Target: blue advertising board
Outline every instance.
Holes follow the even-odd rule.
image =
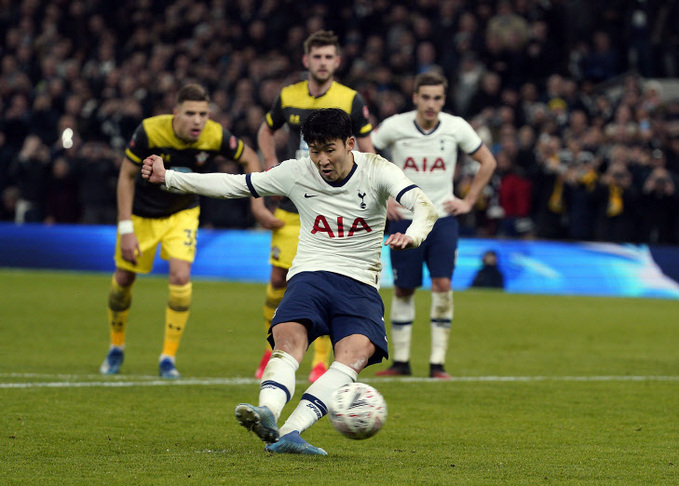
[[[498,255],[500,269],[504,275],[506,291],[517,293],[646,297],[679,299],[679,247],[650,247],[646,245],[624,245],[608,243],[569,243],[561,242],[462,238],[460,242],[453,284],[455,291],[469,288],[480,266],[483,253],[493,249]],[[14,224],[0,223],[0,267],[112,272],[114,268],[113,256],[116,234],[115,227],[109,226]],[[253,282],[267,282],[270,271],[268,260],[270,232],[254,230],[216,230],[200,229],[198,239],[198,250],[192,273],[196,277]],[[382,250],[382,286],[388,287],[393,285],[387,247]],[[165,274],[168,270],[166,261],[157,258],[152,274]],[[428,275],[425,270],[425,287],[429,286]]]

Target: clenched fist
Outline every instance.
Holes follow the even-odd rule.
[[[149,180],[149,182],[156,184],[165,184],[165,174],[166,170],[164,166],[163,159],[157,155],[152,155],[143,160],[141,171],[142,178]]]

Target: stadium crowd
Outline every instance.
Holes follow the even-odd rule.
[[[0,220],[20,222],[115,224],[115,185],[125,145],[142,118],[172,111],[176,89],[186,81],[199,81],[212,93],[213,117],[256,150],[256,130],[281,88],[301,78],[302,41],[314,30],[331,29],[341,37],[342,63],[336,79],[362,93],[370,109],[374,127],[388,116],[411,109],[412,80],[417,73],[440,70],[450,80],[446,111],[466,118],[494,152],[499,167],[480,203],[460,221],[463,236],[561,239],[679,244],[679,101],[667,94],[657,80],[679,78],[679,36],[672,27],[679,22],[678,3],[658,0],[422,0],[410,1],[372,0],[295,2],[290,0],[118,0],[0,0]],[[201,217],[202,227],[253,227],[248,201],[205,201]],[[462,196],[476,168],[470,159],[459,160],[455,188]],[[224,159],[212,170],[236,172],[238,165]],[[285,133],[281,133],[277,144],[283,148]]]

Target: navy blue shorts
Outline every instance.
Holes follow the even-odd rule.
[[[455,265],[456,254],[459,232],[459,228],[457,218],[451,216],[438,219],[430,233],[420,247],[403,251],[390,251],[390,258],[392,267],[394,284],[398,287],[406,289],[413,289],[421,286],[423,282],[423,264],[426,264],[432,278],[452,278]],[[389,233],[404,233],[412,220],[389,221]]]
[[[284,322],[299,322],[307,328],[309,344],[322,335],[330,335],[333,346],[343,338],[353,334],[365,335],[376,346],[376,351],[368,361],[368,365],[379,363],[388,357],[388,345],[384,319],[384,304],[376,288],[340,274],[324,271],[309,271],[294,275],[289,281],[283,298],[274,315],[271,327]],[[274,346],[273,336],[269,334],[269,343]]]

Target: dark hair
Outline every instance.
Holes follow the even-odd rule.
[[[308,55],[313,47],[322,47],[330,45],[335,46],[337,52],[339,55],[340,46],[338,36],[335,35],[333,31],[320,30],[312,34],[305,40],[304,45],[304,53]]]
[[[185,101],[203,101],[210,102],[210,97],[208,93],[204,87],[196,83],[190,83],[181,87],[177,94],[177,104],[181,104]]]
[[[328,108],[313,111],[309,114],[304,121],[301,129],[304,140],[309,145],[321,143],[322,144],[328,143],[339,139],[343,142],[352,136],[352,128],[351,119],[345,111],[337,108]]]
[[[448,87],[448,83],[446,78],[442,75],[436,72],[431,71],[418,74],[414,81],[414,91],[416,94],[421,86],[435,86],[442,85],[444,88],[444,92]]]

